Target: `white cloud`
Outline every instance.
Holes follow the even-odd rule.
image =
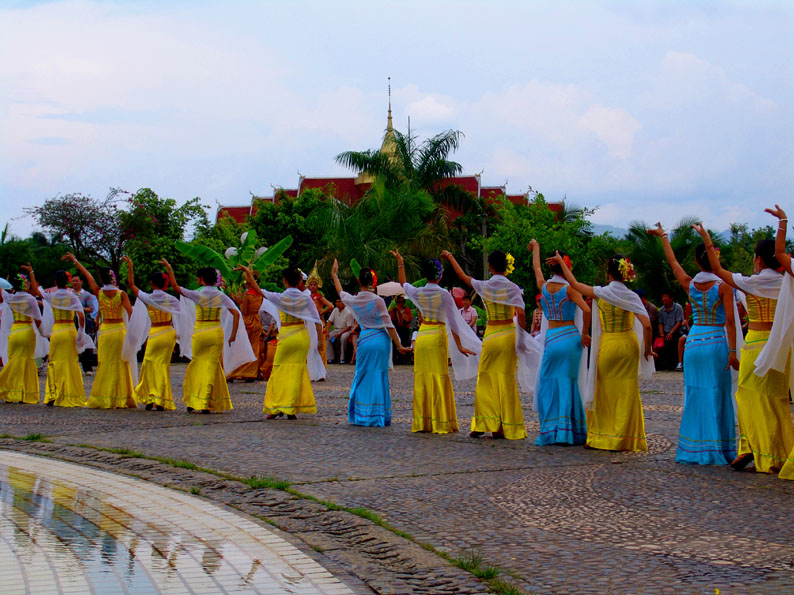
[[[624,108],[610,108],[599,105],[591,105],[579,119],[579,124],[582,128],[595,134],[607,147],[609,156],[616,157],[622,159],[627,159],[631,156],[635,133],[643,126]]]

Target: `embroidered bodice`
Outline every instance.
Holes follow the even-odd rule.
[[[547,285],[544,285],[541,294],[541,306],[547,319],[551,321],[570,321],[574,320],[577,305],[569,299],[567,293],[567,288],[564,286],[557,291],[552,293],[547,289]]]
[[[698,325],[724,325],[726,320],[725,311],[719,292],[720,283],[716,283],[707,291],[698,290],[693,281],[690,286],[689,301],[692,307],[692,314],[693,324]]]
[[[768,298],[761,297],[750,294],[746,294],[748,320],[751,322],[761,322],[770,323],[774,321],[777,300]]]
[[[515,310],[515,306],[491,302],[484,300],[484,303],[486,307],[487,317],[488,321],[512,320],[514,316]]]
[[[117,291],[111,299],[104,291],[100,291],[98,301],[101,315],[104,320],[109,320],[122,319],[123,315],[123,304],[121,291]]]
[[[608,333],[617,333],[632,330],[633,326],[634,317],[633,313],[613,305],[603,300],[599,300],[598,305],[603,332]]]

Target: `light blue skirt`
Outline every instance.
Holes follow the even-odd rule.
[[[723,328],[694,325],[687,338],[684,354],[685,403],[680,428],[676,462],[709,465],[728,465],[736,456],[735,417],[731,392],[731,372],[725,369],[729,355],[727,342]]]
[[[538,445],[561,444],[577,445],[585,443],[587,438],[586,418],[577,382],[582,348],[580,332],[573,326],[566,326],[547,330],[546,334],[544,352],[540,370],[537,399],[540,424],[540,432],[534,444]]]
[[[350,424],[375,427],[383,427],[391,424],[391,407],[388,372],[391,355],[391,340],[385,329],[362,329],[358,340],[355,373],[350,393],[348,409],[348,419]]]

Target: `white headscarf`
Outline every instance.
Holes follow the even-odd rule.
[[[302,320],[310,338],[310,345],[307,357],[307,366],[310,381],[318,381],[324,379],[328,373],[318,349],[318,342],[325,339],[321,336],[317,336],[316,325],[322,323],[315,305],[311,297],[311,292],[307,289],[302,291],[292,286],[281,293],[262,290],[262,294],[265,298],[260,307],[260,311],[264,310],[274,318],[280,331],[281,325],[281,319],[279,315],[279,310]]]
[[[27,292],[21,291],[11,294],[1,289],[3,299],[2,310],[0,317],[0,357],[4,363],[8,363],[8,342],[12,326],[14,321],[13,316],[14,311],[41,323],[42,317],[37,300]],[[49,350],[49,342],[41,334],[39,327],[33,322],[32,324],[36,339],[34,357],[38,358],[46,356]]]
[[[771,368],[784,373],[794,347],[794,276],[785,273],[778,295],[773,324],[767,343],[761,351],[755,363],[755,375],[764,376]],[[794,260],[792,260],[792,269],[794,272]],[[794,374],[792,374],[792,383],[794,386]]]
[[[230,346],[228,342],[233,329],[233,317],[230,311],[235,310],[239,312],[238,307],[231,298],[214,286],[203,286],[197,291],[187,289],[180,287],[182,293],[181,310],[184,315],[179,316],[179,328],[177,332],[181,339],[181,350],[184,357],[192,358],[192,337],[196,319],[196,312],[195,307],[210,308],[222,308],[220,320],[224,335],[223,352],[223,372],[228,373],[249,362],[257,361],[258,357],[254,353],[247,335],[238,327],[237,335]]]
[[[540,347],[537,340],[518,324],[517,317],[514,317],[516,332],[516,352],[518,359],[517,378],[520,389],[529,394],[534,394],[536,383],[536,378],[540,360]],[[503,275],[496,274],[486,281],[471,279],[472,286],[484,301],[511,306],[524,309],[523,289],[509,280]]]
[[[447,290],[434,283],[429,283],[422,287],[416,288],[412,284],[406,283],[402,286],[407,296],[417,307],[425,318],[428,318],[427,308],[429,304],[428,298],[435,296],[440,296],[442,303],[442,310],[433,313],[433,317],[438,317],[438,322],[444,322],[446,326],[448,351],[456,380],[466,380],[476,377],[479,363],[479,357],[482,347],[482,343],[470,326],[466,324],[455,303],[454,299]],[[452,333],[458,336],[463,347],[474,352],[478,355],[467,356],[459,352]]]
[[[53,309],[65,310],[76,312],[84,312],[84,308],[78,297],[71,290],[64,288],[59,288],[53,293],[46,293],[41,294],[44,300],[44,313],[42,317],[41,332],[43,336],[50,337],[54,323],[54,316]],[[84,332],[84,323],[78,325],[77,334],[75,342],[78,354],[88,349],[94,349],[94,344],[90,337]]]
[[[627,288],[621,281],[612,281],[606,286],[597,286],[593,288],[596,299],[592,303],[591,338],[592,336],[589,362],[587,388],[582,395],[585,407],[591,409],[593,405],[597,376],[597,362],[601,336],[602,333],[598,300],[602,300],[621,309],[629,311],[635,314],[633,329],[638,341],[639,351],[639,360],[638,373],[640,378],[650,378],[656,369],[652,357],[646,360],[644,356],[644,340],[642,324],[637,316],[642,316],[647,318],[648,314],[639,296]]]

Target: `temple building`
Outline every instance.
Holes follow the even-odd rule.
[[[305,190],[317,188],[321,190],[327,195],[353,205],[362,198],[374,181],[374,176],[364,173],[354,177],[309,177],[300,175],[296,188],[288,188],[278,187],[272,196],[262,196],[252,195],[250,203],[241,205],[219,205],[216,215],[216,222],[223,216],[229,216],[241,224],[249,215],[253,216],[261,202],[277,202],[281,192],[288,197],[297,197]],[[484,186],[481,181],[481,173],[447,178],[441,182],[441,188],[455,184],[476,197],[494,201],[503,195],[514,204],[528,204],[528,194],[508,194],[505,186]],[[391,108],[391,102],[389,97],[387,125],[380,152],[387,154],[394,154],[396,150]],[[549,208],[554,211],[561,211],[562,205],[558,203],[548,203]],[[453,217],[461,213],[452,213]]]

